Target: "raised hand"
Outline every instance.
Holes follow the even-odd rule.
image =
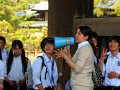
[[[101,58],[100,58],[103,62],[106,58],[107,56],[106,52],[107,54],[107,49],[105,48],[104,47],[102,51]]]
[[[55,52],[55,57],[57,58],[61,58],[59,57],[63,58],[67,55],[66,54],[64,50],[65,49],[60,48],[62,49],[57,49]]]

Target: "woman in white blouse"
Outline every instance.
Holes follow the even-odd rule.
[[[7,90],[8,90],[9,87],[9,90],[27,90],[26,79],[27,81],[26,72],[27,74],[29,70],[30,72],[31,67],[30,62],[28,59],[28,58],[25,57],[25,53],[22,42],[19,40],[15,40],[12,42],[12,46],[8,57],[7,64],[7,77],[6,75],[5,80],[4,89]],[[30,75],[29,73],[28,75]],[[31,73],[32,75],[32,72]],[[31,77],[32,79],[32,76]]]

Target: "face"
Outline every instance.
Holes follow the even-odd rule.
[[[75,41],[76,43],[80,43],[87,40],[88,38],[88,36],[84,36],[80,31],[79,28],[76,32],[75,37]]]
[[[4,40],[0,40],[0,49],[2,50],[3,49],[5,45],[3,41]]]
[[[22,53],[22,49],[19,48],[17,44],[15,48],[13,48],[13,52],[14,56],[20,56]]]
[[[93,43],[96,48],[97,46],[97,41],[94,37],[92,40],[92,44]]]
[[[113,40],[109,42],[109,48],[111,52],[119,51],[120,47],[119,43],[117,41]]]
[[[54,46],[51,44],[47,43],[44,48],[45,53],[48,54],[52,54],[54,51]]]

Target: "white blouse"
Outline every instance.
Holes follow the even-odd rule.
[[[3,61],[0,60],[0,79],[4,79],[5,75],[5,66],[3,62]]]
[[[19,57],[15,57],[13,58],[13,62],[11,68],[11,69],[8,75],[9,79],[14,81],[19,82],[19,81],[24,79],[23,71],[22,66],[21,56],[17,56]]]

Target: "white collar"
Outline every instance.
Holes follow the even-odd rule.
[[[85,45],[90,43],[87,41],[83,41],[85,42],[82,42],[78,44],[78,48],[80,48]]]
[[[115,56],[113,56],[116,57],[120,59],[120,52],[117,52],[119,53]],[[112,55],[111,52],[107,53],[107,55],[110,55],[108,56],[113,57]]]
[[[4,52],[6,51],[6,50],[5,48],[0,51]]]
[[[13,58],[15,59],[21,59],[22,58],[21,55],[19,56]]]
[[[44,57],[46,62],[53,61],[53,58],[52,55],[50,60],[45,53],[43,53],[43,57]]]

